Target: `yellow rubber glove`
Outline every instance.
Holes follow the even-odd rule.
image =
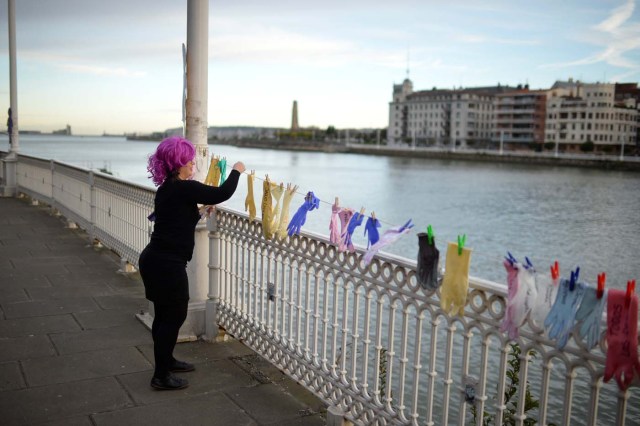
[[[252,171],[250,174],[247,174],[247,181],[248,191],[247,196],[245,200],[245,211],[249,211],[249,220],[254,221],[256,217],[256,208],[254,198],[253,183],[254,185],[255,172]]]
[[[271,189],[271,185],[268,177],[263,183],[263,194],[261,207],[262,211],[262,228],[264,237],[269,240],[273,237],[273,231],[271,230],[272,220],[272,200],[270,191]]]
[[[278,227],[276,233],[277,238],[283,240],[287,238],[287,228],[289,220],[289,214],[290,204],[292,199],[298,188],[297,184],[293,188],[289,182],[285,191],[283,201],[282,210],[279,221]]]
[[[465,305],[466,305],[469,277],[469,270],[471,253],[471,249],[463,248],[462,254],[458,255],[458,244],[449,242],[448,245],[446,259],[446,267],[441,290],[441,308],[447,313],[451,315],[463,315]]]
[[[274,234],[277,232],[279,224],[281,209],[281,205],[282,197],[285,191],[283,183],[280,183],[279,185],[272,181],[271,186],[271,194],[275,202],[275,206],[273,206],[272,215],[272,220],[270,229]]]
[[[210,186],[217,186],[215,185],[214,184],[214,180],[217,168],[218,158],[216,157],[212,157],[211,160],[207,175],[203,183]]]

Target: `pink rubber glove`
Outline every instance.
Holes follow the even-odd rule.
[[[332,213],[330,218],[329,231],[330,231],[329,236],[330,243],[336,245],[340,243],[341,239],[341,233],[340,226],[339,213],[342,209],[336,204],[332,204]]]
[[[503,263],[507,273],[507,282],[508,290],[505,313],[500,329],[501,332],[507,332],[510,339],[514,339],[518,337],[518,331],[513,319],[514,315],[514,299],[518,291],[518,269],[515,264],[505,260]]]
[[[635,374],[640,374],[640,362],[638,355],[637,323],[638,319],[638,298],[636,294],[632,294],[629,300],[625,291],[616,289],[609,289],[607,299],[607,352],[604,376],[604,382],[608,382],[614,376],[620,389],[624,392],[633,380]]]

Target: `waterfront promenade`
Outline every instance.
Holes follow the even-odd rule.
[[[0,417],[2,425],[100,425],[325,425],[323,403],[235,339],[222,343],[191,342],[178,344],[175,353],[177,357],[196,364],[196,372],[182,374],[192,383],[190,387],[177,391],[155,391],[148,385],[152,372],[153,348],[150,333],[134,316],[148,307],[138,274],[118,274],[119,260],[110,250],[90,247],[88,237],[82,230],[65,228],[64,218],[53,216],[49,207],[30,205],[26,199],[0,198]]]

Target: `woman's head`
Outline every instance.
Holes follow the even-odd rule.
[[[174,136],[165,139],[160,143],[155,152],[149,157],[147,169],[150,174],[149,176],[155,185],[159,186],[169,177],[177,175],[180,167],[184,166],[194,159],[195,155],[195,149],[192,143],[186,139],[178,136]]]

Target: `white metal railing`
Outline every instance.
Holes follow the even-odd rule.
[[[415,281],[415,261],[388,255],[378,255],[367,268],[361,261],[362,251],[341,254],[324,236],[307,233],[280,241],[268,241],[263,238],[259,221],[251,222],[243,213],[220,207],[210,224],[211,298],[216,307],[219,325],[254,349],[330,405],[338,406],[357,424],[402,424],[423,425],[506,424],[607,425],[640,424],[640,388],[634,387],[621,393],[614,382],[602,383],[605,359],[604,336],[597,348],[589,352],[577,336],[562,351],[546,338],[541,326],[533,321],[526,323],[517,342],[511,342],[499,330],[505,308],[506,289],[504,285],[472,278],[464,317],[451,317],[440,310],[439,293],[425,293]],[[529,386],[513,385],[512,378]]]
[[[18,191],[27,194],[33,198],[49,204],[67,218],[88,231],[91,236],[118,253],[123,260],[137,267],[139,254],[149,241],[151,226],[146,216],[152,211],[155,192],[151,189],[114,178],[108,175],[50,160],[21,155],[18,160],[16,176]]]
[[[602,383],[606,345],[604,336],[598,347],[589,352],[582,341],[574,336],[563,350],[557,350],[539,325],[530,321],[523,328],[514,354],[511,342],[498,330],[505,310],[506,287],[500,284],[471,277],[467,308],[463,317],[450,317],[439,308],[439,293],[425,293],[415,281],[415,261],[390,255],[378,254],[367,268],[361,263],[362,250],[342,254],[323,236],[307,232],[283,241],[268,241],[263,238],[260,221],[250,222],[245,214],[221,206],[209,221],[210,261],[210,286],[207,310],[215,315],[206,319],[240,339],[330,405],[337,406],[356,424],[401,424],[424,425],[475,424],[640,425],[640,387],[636,385],[621,393],[614,382]],[[146,217],[153,208],[154,190],[105,175],[53,161],[20,155],[17,167],[17,190],[50,204],[135,266],[140,252],[149,240],[150,225]]]

